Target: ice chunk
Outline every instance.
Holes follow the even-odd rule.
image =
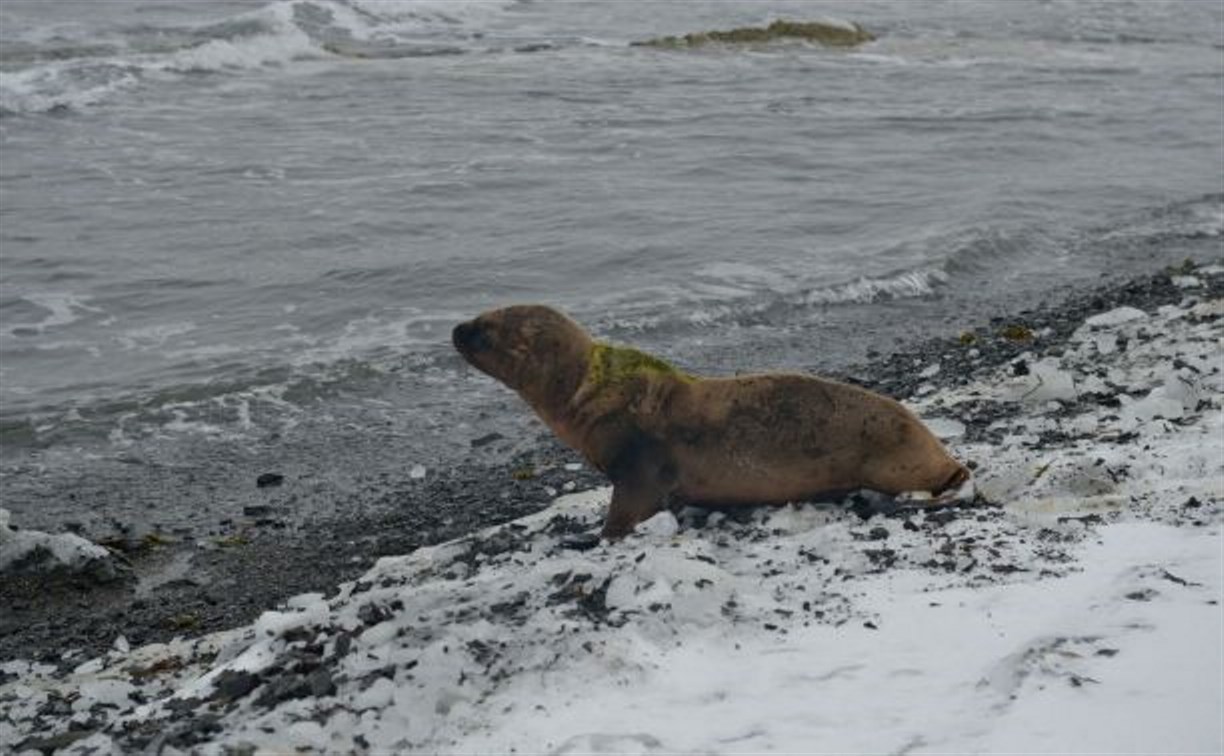
[[[1161,386],[1152,391],[1145,397],[1139,400],[1125,403],[1119,415],[1128,427],[1133,427],[1138,424],[1152,421],[1157,418],[1172,420],[1180,419],[1184,414],[1184,408],[1181,402],[1164,394]]]
[[[1093,328],[1110,327],[1147,318],[1147,314],[1141,310],[1128,306],[1124,306],[1087,318],[1085,323]]]
[[[636,532],[641,535],[666,538],[676,534],[679,528],[677,518],[669,511],[662,511],[637,526]]]
[[[395,687],[394,683],[390,680],[382,677],[377,677],[369,687],[361,691],[354,696],[351,706],[358,711],[369,709],[381,709],[385,707],[391,702]]]
[[[1095,336],[1094,340],[1098,353],[1104,355],[1112,354],[1117,351],[1118,341],[1117,333],[1104,333]]]
[[[1216,299],[1209,301],[1196,304],[1190,309],[1190,314],[1197,318],[1212,318],[1224,316],[1224,299]]]
[[[930,431],[940,439],[945,440],[957,438],[961,437],[965,434],[966,428],[964,424],[952,418],[933,418],[924,422]]]
[[[0,573],[13,572],[27,574],[42,574],[60,571],[85,574],[99,581],[113,580],[124,572],[108,550],[72,533],[52,534],[29,530],[14,530],[9,526],[10,514],[7,510],[0,508]]]
[[[1074,378],[1071,373],[1061,368],[1058,359],[1051,357],[1032,363],[1028,375],[1020,376],[1010,384],[1011,400],[1038,404],[1053,401],[1065,401],[1075,399],[1077,395]]]

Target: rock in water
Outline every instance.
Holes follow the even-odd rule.
[[[676,49],[698,47],[712,43],[733,44],[759,44],[785,40],[813,42],[832,47],[851,47],[875,40],[875,36],[855,23],[817,22],[801,22],[777,20],[765,27],[743,27],[722,31],[712,31],[692,33],[681,36],[668,36],[633,42],[630,46],[640,46]]]
[[[259,475],[256,481],[257,487],[262,488],[282,485],[284,481],[284,475],[277,473],[266,473]]]

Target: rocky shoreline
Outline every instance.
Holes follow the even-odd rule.
[[[1214,752],[1221,746],[1220,539],[1224,510],[1220,345],[1224,316],[1224,264],[1167,271],[923,345],[867,366],[877,381],[908,382],[908,400],[966,463],[976,463],[974,500],[934,511],[860,495],[845,501],[716,512],[695,508],[659,513],[617,544],[588,538],[606,509],[607,487],[553,498],[543,511],[520,517],[496,504],[491,510],[512,520],[382,560],[335,583],[285,598],[274,608],[218,632],[139,645],[124,637],[96,657],[78,650],[0,663],[0,739],[23,753],[103,753],[176,749],[215,753],[272,750],[574,753],[795,751],[814,741],[845,752],[1151,751]],[[533,460],[510,475],[542,486],[581,471]]]
[[[475,461],[432,474],[429,479],[390,486],[372,505],[341,520],[316,522],[297,529],[281,529],[266,512],[249,511],[251,527],[235,540],[188,543],[144,539],[134,543],[107,543],[131,566],[130,577],[103,583],[73,575],[9,577],[0,582],[0,604],[8,609],[0,620],[0,660],[25,659],[69,667],[111,649],[119,638],[132,646],[213,632],[248,622],[289,596],[312,591],[333,592],[338,584],[364,573],[379,556],[403,554],[518,518],[547,506],[558,494],[601,486],[604,479],[544,433],[531,451],[489,463]],[[961,333],[944,335],[853,366],[837,377],[907,400],[968,383],[1005,364],[1018,376],[1046,357],[1061,355],[1074,331],[1088,317],[1126,305],[1149,312],[1190,295],[1209,299],[1224,296],[1224,276],[1195,276],[1200,267],[1190,263],[1179,268],[1075,293],[1060,302],[973,324]],[[959,409],[966,441],[983,440],[993,422],[1023,410],[1019,404],[987,402]],[[472,441],[474,452],[501,439],[483,438]],[[1080,397],[1080,402],[1103,401],[1102,397]],[[268,477],[262,485],[275,486],[280,482]]]

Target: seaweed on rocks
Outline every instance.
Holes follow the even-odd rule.
[[[728,30],[699,32],[676,36],[667,36],[632,42],[631,46],[679,49],[700,47],[714,43],[731,45],[760,44],[781,41],[795,41],[810,42],[832,47],[854,47],[874,40],[875,36],[857,24],[852,23],[844,24],[832,22],[800,22],[785,20],[776,20],[765,27],[740,27]]]

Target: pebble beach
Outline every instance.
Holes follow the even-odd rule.
[[[248,613],[220,604],[220,631],[199,633],[144,623],[139,608],[110,619],[69,598],[34,602],[5,631],[0,736],[21,751],[238,750],[631,752],[798,750],[817,740],[839,750],[925,751],[1068,748],[1088,751],[1161,749],[1208,752],[1220,746],[1221,527],[1224,523],[1224,330],[1224,265],[1181,266],[900,350],[841,376],[902,397],[975,471],[975,497],[959,506],[929,511],[864,493],[836,501],[717,513],[693,508],[657,515],[620,543],[575,537],[598,529],[608,496],[557,449],[545,446],[529,459],[535,474],[519,501],[501,500],[489,485],[516,470],[486,470],[455,489],[501,501],[497,525],[452,523],[415,548],[401,540],[375,541],[391,554],[367,569],[351,560],[269,597],[262,581],[252,596],[266,605]],[[301,573],[331,549],[319,533],[259,556],[266,572]],[[206,585],[242,562],[190,570],[192,584]],[[409,522],[368,522],[369,534],[411,529]],[[63,634],[51,645],[44,634],[52,625]],[[708,726],[711,705],[724,713]]]

